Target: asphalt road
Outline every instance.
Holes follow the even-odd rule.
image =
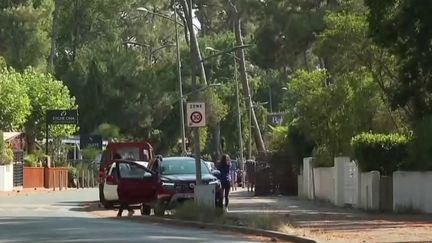
[[[0,194],[0,242],[172,242],[251,242],[247,239],[241,239],[237,235],[193,228],[188,228],[132,222],[125,220],[102,219],[82,210],[82,203],[97,200],[97,189],[81,189],[56,192],[9,196]]]

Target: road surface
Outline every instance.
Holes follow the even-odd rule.
[[[158,224],[131,222],[127,220],[107,219],[98,218],[82,209],[82,204],[91,201],[97,201],[97,189],[81,189],[56,192],[44,193],[34,193],[26,195],[0,195],[0,242],[167,242],[171,241],[176,242],[250,242],[249,239],[243,239],[239,236],[207,230],[169,226]]]

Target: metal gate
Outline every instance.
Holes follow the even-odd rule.
[[[357,168],[355,163],[353,162],[346,162],[344,166],[344,198],[345,204],[350,204],[350,205],[354,204],[355,191],[355,183],[357,172]]]
[[[23,185],[23,172],[24,162],[23,164],[24,158],[24,152],[22,151],[15,151],[14,154],[14,162],[15,160],[13,167],[13,186],[16,187],[22,187]]]

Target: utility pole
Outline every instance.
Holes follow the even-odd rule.
[[[198,42],[195,33],[193,22],[193,17],[192,0],[181,0],[180,3],[182,6],[184,11],[185,17],[189,31],[190,38],[190,42],[191,56],[193,61],[192,70],[192,89],[194,92],[193,100],[197,102],[198,96],[197,92],[198,90],[196,76],[198,67],[199,68],[201,80],[203,84],[207,85],[206,75],[205,72],[204,67],[199,49]],[[193,127],[192,130],[194,149],[195,158],[196,174],[196,185],[202,185],[201,159],[200,150],[200,133],[198,127]]]
[[[236,88],[237,118],[238,131],[239,141],[239,146],[240,152],[239,156],[241,169],[243,173],[242,174],[242,188],[246,187],[245,186],[245,176],[244,167],[245,163],[243,153],[243,143],[242,134],[241,115],[240,104],[239,91],[239,87],[237,71],[237,63],[236,56],[234,53],[234,73]]]
[[[182,147],[182,155],[184,155],[187,153],[186,148],[185,128],[184,107],[184,103],[182,86],[181,61],[180,52],[179,41],[178,28],[177,15],[177,11],[175,8],[174,10],[175,33],[176,45],[177,67],[178,76],[179,94],[180,98],[180,102],[179,107],[180,105],[180,121],[181,127]]]
[[[247,75],[244,50],[242,49],[237,50],[237,54],[239,58],[240,75],[242,80],[244,96],[247,98],[247,106],[248,104],[250,122],[251,122],[250,128],[253,128],[254,132],[254,136],[256,144],[258,150],[261,154],[265,154],[266,150],[265,146],[259,126],[258,121],[256,118],[254,110],[249,82],[248,76]],[[241,20],[237,9],[234,3],[230,0],[229,2],[235,14],[235,23],[234,27],[236,40],[236,44],[239,46],[244,46],[241,30]],[[249,156],[251,156],[251,151],[249,151]]]

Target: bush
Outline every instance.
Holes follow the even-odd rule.
[[[8,147],[4,147],[1,152],[0,163],[0,165],[7,165],[13,163],[14,157],[13,150]]]
[[[408,151],[408,145],[409,141],[406,136],[398,134],[382,134],[362,133],[352,138],[351,145],[354,151],[354,155],[357,160],[362,171],[367,171],[378,170],[384,175],[391,175],[394,171],[398,170],[407,159]]]
[[[4,142],[3,131],[0,130],[0,165],[7,165],[12,163],[14,159],[14,155],[12,149],[6,146]]]
[[[182,205],[175,209],[174,217],[182,220],[197,221],[211,223],[209,222],[215,223],[221,221],[223,221],[222,213],[222,209],[216,208],[209,208],[205,206],[201,205],[198,204],[193,201],[187,201],[182,204]]]
[[[39,167],[44,163],[46,159],[46,155],[42,152],[38,151],[36,151],[32,154],[28,154],[24,159],[24,165],[27,167]]]

